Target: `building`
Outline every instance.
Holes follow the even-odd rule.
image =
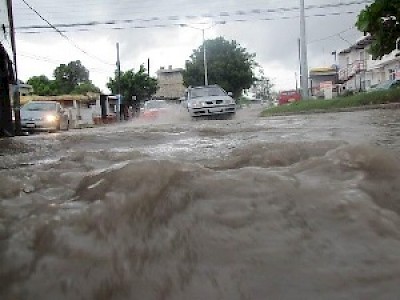
[[[68,111],[71,124],[70,122],[72,128],[77,128],[83,125],[93,124],[93,115],[101,115],[100,99],[100,95],[96,93],[89,93],[86,95],[71,95],[49,96],[41,96],[33,95],[21,96],[20,101],[22,105],[30,101],[54,101],[59,103]]]
[[[34,91],[33,92],[33,87],[31,85],[24,83],[20,81],[19,81],[18,85],[20,96],[26,96],[31,95]]]
[[[261,79],[255,81],[252,86],[248,90],[244,90],[244,96],[256,102],[259,102],[264,103],[267,101],[271,101],[271,91],[272,85],[270,81],[270,79],[262,77]]]
[[[159,89],[156,94],[156,97],[160,98],[173,99],[178,99],[184,96],[185,91],[185,87],[183,81],[183,68],[173,68],[170,65],[167,70],[162,66],[157,72],[157,77]]]
[[[394,50],[393,52],[378,59],[374,60],[368,50],[373,40],[371,36],[365,36],[349,47],[338,52],[339,68],[339,74],[338,78],[341,85],[341,92],[350,91],[363,91],[367,90],[373,86],[385,81],[400,78],[400,53],[399,49]]]
[[[337,65],[334,65],[330,67],[311,68],[309,73],[310,81],[310,86],[311,96],[319,98],[329,99],[337,95],[338,71]]]

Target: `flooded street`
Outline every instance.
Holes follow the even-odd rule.
[[[259,118],[260,107],[241,109],[234,120],[209,120],[193,121],[179,113],[156,123],[138,121],[52,134],[40,134],[0,140],[0,299],[295,299],[400,299],[400,110],[382,110]]]

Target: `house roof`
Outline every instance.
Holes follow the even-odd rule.
[[[337,67],[334,65],[330,67],[319,67],[310,69],[310,76],[321,76],[336,75],[337,71]]]
[[[369,35],[365,36],[364,36],[357,40],[354,44],[347,48],[343,49],[338,52],[339,55],[342,54],[348,53],[355,49],[364,49],[368,46],[373,42],[373,37]]]
[[[184,71],[184,69],[182,68],[170,68],[164,69],[162,68],[158,70],[157,73],[180,73]]]
[[[99,94],[93,93],[88,94],[90,95],[70,95],[50,96],[41,96],[33,95],[25,96],[21,96],[20,103],[25,103],[29,101],[70,101],[75,100],[79,102],[88,102],[92,100],[94,100],[98,98]]]

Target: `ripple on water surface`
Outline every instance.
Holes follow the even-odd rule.
[[[394,153],[365,145],[353,146],[338,142],[303,143],[288,144],[258,143],[235,149],[230,156],[212,159],[203,164],[173,160],[152,160],[138,154],[116,153],[108,167],[102,160],[109,161],[108,154],[98,153],[89,159],[84,153],[69,153],[69,157],[45,166],[37,166],[31,184],[33,188],[28,195],[23,191],[23,180],[15,174],[1,174],[0,231],[0,294],[2,299],[303,299],[394,299],[399,295],[400,257],[400,189],[400,161]],[[31,202],[19,208],[27,211],[27,217],[18,219],[13,202],[29,198],[38,200],[40,207]],[[64,195],[56,200],[53,196],[62,193],[57,187],[65,187]],[[54,178],[66,173],[61,180],[51,181],[49,174]]]

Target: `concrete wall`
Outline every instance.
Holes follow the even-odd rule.
[[[183,69],[173,69],[171,67],[167,69],[161,69],[157,72],[157,76],[159,89],[156,94],[156,97],[171,98],[179,98],[184,96],[185,88],[183,84],[183,74],[182,76]]]

